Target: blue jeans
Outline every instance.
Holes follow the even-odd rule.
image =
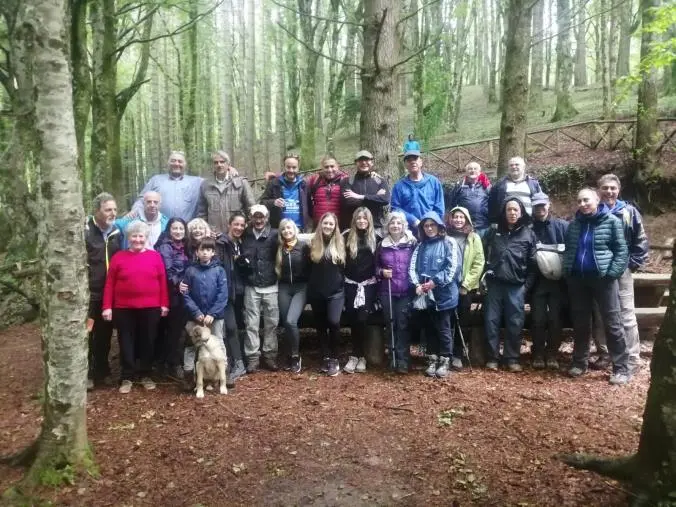
[[[524,303],[525,289],[523,285],[510,284],[493,279],[489,279],[487,290],[483,305],[485,329],[487,345],[487,361],[499,361],[499,347],[501,323],[504,315],[505,327],[505,338],[503,354],[504,363],[508,365],[518,363],[520,359],[521,337],[525,316]]]

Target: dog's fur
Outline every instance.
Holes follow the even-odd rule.
[[[217,337],[211,334],[209,327],[205,326],[195,325],[190,334],[193,343],[197,349],[197,360],[195,369],[196,375],[196,394],[197,398],[204,398],[204,380],[210,381],[214,386],[217,381],[219,384],[219,392],[227,395],[226,374],[227,356],[224,348]]]

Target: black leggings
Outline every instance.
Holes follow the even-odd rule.
[[[120,353],[120,380],[132,380],[135,368],[135,360],[138,355],[140,364],[138,372],[140,377],[148,376],[151,372],[153,357],[153,351],[161,313],[159,308],[126,309],[114,308],[113,313],[115,325],[118,331],[118,338]]]
[[[242,360],[242,345],[240,342],[238,331],[238,321],[235,308],[232,302],[229,301],[225,309],[224,323],[225,339],[225,344],[228,355],[229,362],[232,364],[236,361]]]
[[[326,298],[318,297],[314,295],[310,298],[310,302],[312,309],[321,349],[322,357],[336,358],[340,334],[340,320],[344,303],[344,295],[342,291]]]

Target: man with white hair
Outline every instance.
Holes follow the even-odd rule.
[[[140,213],[144,207],[143,196],[151,190],[157,192],[162,196],[160,212],[168,218],[178,217],[188,222],[197,216],[197,209],[201,186],[203,178],[185,174],[187,164],[184,153],[179,151],[173,151],[168,160],[168,172],[152,176],[141,192],[140,196],[132,207],[132,212]]]
[[[501,209],[504,202],[510,198],[517,198],[523,203],[526,212],[530,217],[532,214],[532,196],[537,193],[543,192],[538,180],[526,174],[526,165],[523,157],[512,157],[508,163],[508,173],[493,186],[490,192],[488,204],[488,211],[489,219],[492,224],[497,224]]]
[[[160,212],[162,199],[161,195],[155,191],[149,191],[144,193],[142,200],[143,204],[141,210],[136,213],[133,213],[117,220],[115,223],[120,229],[124,237],[123,248],[127,249],[126,231],[127,227],[133,222],[140,221],[148,225],[149,231],[146,237],[146,248],[153,251],[156,242],[161,234],[165,229],[169,219],[170,218]]]

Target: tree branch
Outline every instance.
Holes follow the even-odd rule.
[[[376,72],[380,72],[380,68],[378,60],[378,49],[381,35],[385,19],[387,15],[388,10],[389,9],[385,8],[381,17],[377,30],[374,44],[373,55],[374,67]]]
[[[11,282],[4,279],[0,279],[0,285],[1,285],[18,294],[24,297],[28,302],[35,310],[39,310],[39,304],[36,300],[17,285]]]
[[[330,61],[333,61],[349,67],[353,67],[362,70],[364,68],[360,65],[349,63],[339,59],[330,56],[320,52],[316,50],[295,35],[280,23],[278,21],[276,24],[287,34],[292,38],[298,42],[304,47],[313,53]]]
[[[410,55],[404,59],[394,64],[393,68],[403,65],[409,61],[416,57],[428,49],[438,43],[439,38],[437,37],[435,40],[427,44]]]
[[[363,25],[359,23],[351,21],[345,20],[340,20],[333,18],[329,18],[302,12],[282,3],[275,0],[269,0],[274,4],[298,15],[332,23],[345,24],[353,25],[362,27]]]
[[[431,0],[431,1],[423,5],[415,11],[403,17],[397,22],[397,26],[405,22],[409,19],[417,15],[419,12],[432,5],[439,2],[441,0]]]
[[[150,56],[150,44],[146,44],[142,48],[138,66],[131,83],[128,87],[120,91],[116,97],[116,102],[118,119],[121,119],[127,106],[131,99],[143,84],[149,81],[146,77]],[[152,33],[153,15],[156,9],[152,9],[150,15],[146,17],[146,20],[144,24],[142,37],[147,38]]]

